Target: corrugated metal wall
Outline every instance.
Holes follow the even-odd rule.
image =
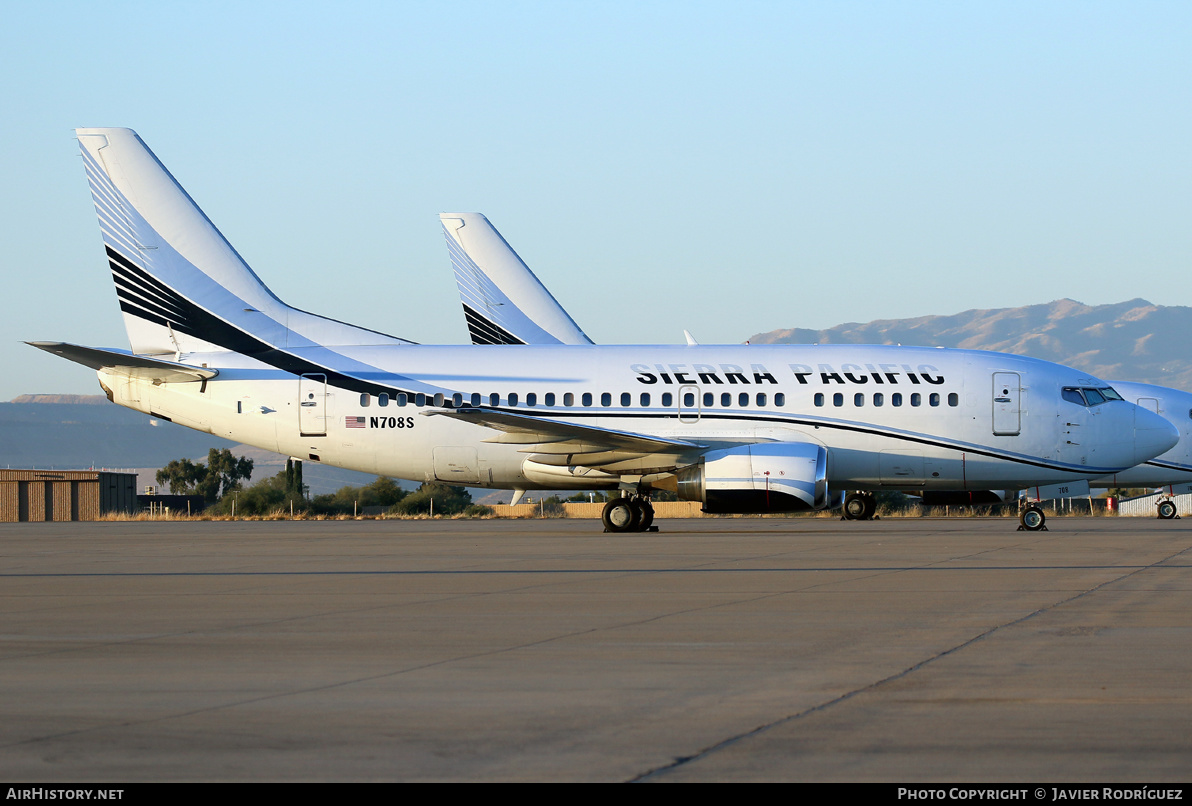
[[[102,514],[113,512],[134,512],[136,507],[136,474],[101,471],[49,471],[0,469],[0,522],[96,520]]]

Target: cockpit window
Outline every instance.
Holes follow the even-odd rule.
[[[1110,387],[1102,387],[1092,388],[1062,387],[1062,398],[1067,401],[1090,407],[1099,405],[1112,400],[1120,400],[1124,399]]]

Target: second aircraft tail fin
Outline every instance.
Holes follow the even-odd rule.
[[[484,215],[477,213],[445,213],[440,215],[448,245],[470,334],[474,344],[593,344]]]

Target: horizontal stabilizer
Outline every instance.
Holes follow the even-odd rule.
[[[139,356],[120,351],[87,347],[59,342],[26,342],[33,346],[96,370],[118,373],[133,378],[160,383],[192,382],[210,379],[217,376],[217,370],[187,365],[158,359]]]

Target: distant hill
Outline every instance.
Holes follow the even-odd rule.
[[[28,394],[18,396],[10,402],[15,403],[51,403],[81,405],[104,405],[108,403],[106,397],[101,395],[56,394]]]
[[[780,344],[895,344],[992,350],[1040,358],[1082,369],[1102,379],[1146,382],[1192,391],[1192,307],[1155,305],[1141,298],[1111,305],[1089,306],[1067,298],[1046,304],[1004,309],[972,310],[953,315],[843,324],[823,330],[796,328],[757,334],[750,339],[751,343]]]

